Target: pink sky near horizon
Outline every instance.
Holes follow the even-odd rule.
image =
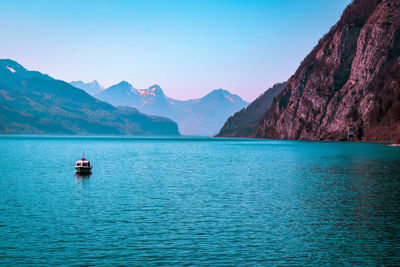
[[[41,0],[33,2],[25,0],[11,2],[0,2],[3,14],[0,18],[0,29],[3,39],[0,57],[15,60],[28,69],[43,72],[55,78],[67,81],[81,80],[87,82],[96,80],[106,88],[123,80],[130,82],[136,88],[147,88],[154,84],[160,85],[166,95],[179,100],[193,99],[202,97],[214,89],[222,88],[240,96],[249,103],[274,84],[288,79],[295,71],[302,60],[337,21],[350,0],[304,1],[287,0],[279,1],[258,0],[248,1],[186,1],[176,0],[166,1],[150,0],[145,2],[139,1],[88,1],[57,1]]]

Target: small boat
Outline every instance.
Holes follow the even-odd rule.
[[[92,169],[92,166],[90,165],[90,161],[86,160],[83,153],[83,155],[82,159],[77,161],[75,167],[75,172],[79,174],[90,174]]]

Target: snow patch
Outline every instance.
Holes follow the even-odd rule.
[[[7,69],[8,69],[13,73],[14,73],[16,72],[17,71],[12,68],[8,66],[7,65]]]
[[[139,94],[143,96],[147,96],[151,95],[152,96],[156,96],[156,94],[154,92],[156,88],[155,87],[149,90],[138,90]]]
[[[232,102],[235,102],[235,100],[229,96],[225,96],[225,98],[226,98]]]

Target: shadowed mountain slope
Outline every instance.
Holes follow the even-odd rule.
[[[260,120],[265,113],[271,105],[274,99],[279,93],[283,91],[286,86],[286,83],[276,83],[272,88],[270,88],[266,91],[254,101],[246,108],[236,113],[227,120],[217,136],[220,137],[254,137],[256,133],[258,126]]]
[[[35,71],[28,71],[16,62],[11,60],[0,60],[0,134],[72,134],[149,135],[179,135],[176,123],[166,118],[147,116],[132,108],[126,109],[118,109],[107,103],[97,100],[82,90],[78,89],[63,81],[57,80]]]

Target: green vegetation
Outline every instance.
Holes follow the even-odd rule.
[[[103,135],[179,135],[177,124],[169,119],[146,115],[133,108],[118,108],[94,98],[82,90],[78,89],[67,83],[42,74],[38,72],[28,71],[16,62],[11,60],[0,60],[0,134],[74,134],[92,135],[96,134]]]

